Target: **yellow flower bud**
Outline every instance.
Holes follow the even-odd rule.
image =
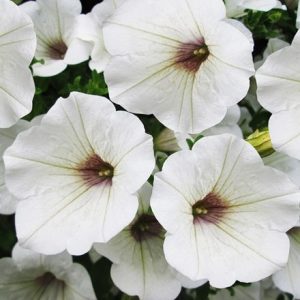
[[[246,141],[248,142],[257,150],[261,157],[264,157],[270,155],[275,151],[272,146],[270,135],[268,130],[267,129],[261,131],[257,130],[253,133],[247,137]]]

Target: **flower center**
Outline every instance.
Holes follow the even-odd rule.
[[[68,49],[68,48],[64,41],[62,40],[58,40],[48,45],[48,54],[51,59],[58,60],[64,59],[66,53]]]
[[[99,177],[105,177],[109,178],[107,177],[112,178],[113,176],[113,169],[109,164],[106,168],[105,165],[103,168],[99,170],[99,174],[98,172]]]
[[[197,49],[193,51],[193,54],[203,61],[208,57],[209,53],[208,47],[204,44],[204,45]]]
[[[196,207],[194,208],[193,209],[193,215],[196,216],[204,215],[208,213],[208,210],[206,208],[202,207]]]
[[[226,212],[228,208],[228,204],[218,195],[214,193],[210,192],[212,193],[207,194],[203,199],[196,202],[192,207],[192,212],[194,219],[194,224],[198,223],[203,221],[216,224],[220,221]]]
[[[35,279],[35,282],[40,286],[47,287],[55,281],[64,285],[64,282],[60,280],[59,280],[50,272],[46,272],[41,276]]]
[[[79,170],[80,174],[84,180],[88,185],[92,186],[100,184],[110,184],[112,183],[112,179],[114,175],[114,170],[113,166],[108,163],[104,161],[96,154],[94,154],[78,167],[78,172]]]
[[[194,73],[198,71],[201,65],[208,57],[210,53],[207,45],[205,44],[204,39],[201,39],[197,42],[189,43],[185,43],[181,44],[177,51],[175,58],[175,64],[179,67],[180,67],[189,72],[193,72]]]
[[[163,231],[162,227],[161,226],[158,222],[153,215],[145,214],[144,214],[140,216],[139,217],[131,227],[130,230],[132,235],[136,241],[140,242],[147,239],[155,237],[159,237]]]

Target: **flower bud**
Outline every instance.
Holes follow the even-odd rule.
[[[262,157],[264,157],[270,155],[275,151],[272,146],[270,135],[268,130],[261,130],[263,131],[256,130],[256,131],[247,137],[246,141],[250,143],[257,151],[260,155]]]

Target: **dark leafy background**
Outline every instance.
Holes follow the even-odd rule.
[[[54,77],[48,78],[35,77],[36,91],[33,103],[33,109],[31,113],[24,118],[29,121],[35,116],[46,113],[59,97],[67,97],[71,91],[76,91],[108,97],[108,90],[104,80],[103,74],[99,74],[95,71],[90,71],[87,62],[74,66],[70,66],[62,73]],[[294,11],[273,10],[268,13],[248,11],[247,15],[242,18],[243,23],[250,29],[253,34],[255,43],[254,56],[261,55],[267,44],[268,39],[274,37],[278,37],[290,42],[295,34],[296,30],[295,25],[296,15]],[[119,299],[123,300],[128,299],[137,299],[137,297],[130,297],[120,292],[113,284],[110,277],[110,262],[103,258],[93,265],[87,253],[82,256],[74,257],[74,261],[78,262],[85,266],[91,276],[94,288],[98,299]],[[11,256],[11,251],[16,241],[16,237],[14,223],[14,216],[8,216],[0,215],[0,257]],[[204,300],[208,299],[209,294],[214,294],[216,290],[211,288],[207,283],[198,289],[190,290],[183,290],[177,299],[186,300],[200,299]],[[268,122],[269,113],[262,109],[257,112],[252,112],[252,117],[251,126],[253,130],[266,127]],[[147,132],[151,134],[155,137],[163,127],[153,116],[142,116],[141,114],[140,118],[144,124]],[[101,2],[96,0],[82,0],[83,12],[86,13],[90,11],[94,5]],[[244,100],[239,105],[247,106]],[[277,300],[285,299],[282,294]],[[14,0],[19,4],[23,0]],[[232,294],[234,293],[233,289],[229,288]]]

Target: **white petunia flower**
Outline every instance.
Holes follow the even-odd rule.
[[[16,208],[17,200],[7,189],[5,183],[4,174],[5,170],[4,165],[2,158],[4,152],[14,141],[17,135],[21,132],[29,128],[31,123],[23,120],[19,120],[15,125],[9,128],[5,129],[0,129],[0,214],[10,214],[14,213]]]
[[[276,286],[280,289],[293,295],[296,299],[300,299],[300,287],[299,283],[300,273],[300,227],[296,227],[287,232],[290,240],[290,248],[289,259],[287,265],[284,269],[277,272],[273,275],[273,280]]]
[[[227,16],[230,18],[235,18],[240,17],[246,14],[244,10],[248,9],[260,11],[268,11],[274,8],[279,8],[286,9],[286,7],[278,0],[225,0],[225,3],[227,12]]]
[[[272,113],[276,113],[283,110],[287,110],[295,107],[300,104],[297,100],[300,93],[299,92],[300,81],[298,81],[299,77],[299,68],[297,62],[300,58],[300,31],[298,31],[291,45],[283,48],[269,55],[263,65],[258,69],[256,75],[258,99],[261,105]]]
[[[241,116],[241,111],[238,105],[233,106],[228,108],[227,112],[223,120],[218,124],[206,130],[201,133],[192,135],[176,132],[173,131],[167,128],[163,129],[160,134],[156,137],[154,142],[156,150],[160,151],[169,152],[176,152],[180,150],[189,149],[188,145],[186,140],[195,138],[200,135],[207,136],[220,134],[225,133],[229,133],[234,135],[238,137],[242,137],[242,132],[238,124]]]
[[[264,300],[266,299],[260,297],[260,283],[256,282],[257,283],[253,283],[249,286],[236,286],[231,289],[232,290],[225,289],[219,290],[215,295],[211,295],[209,296],[209,300]]]
[[[151,206],[156,217],[167,231],[164,248],[167,261],[178,271],[193,280],[208,279],[211,285],[218,288],[231,286],[236,280],[244,282],[253,282],[265,278],[284,266],[288,259],[289,241],[285,232],[295,224],[299,216],[299,196],[298,189],[288,178],[285,174],[264,165],[258,154],[250,144],[233,136],[225,134],[217,136],[204,137],[194,145],[192,151],[184,150],[171,155],[166,161],[161,172],[155,175]]]
[[[9,0],[2,0],[0,3],[0,22],[1,26],[0,31],[0,71],[1,75],[0,80],[0,128],[7,128],[12,126],[22,117],[30,112],[32,107],[32,101],[34,94],[34,84],[31,72],[29,68],[29,64],[33,58],[36,45],[36,37],[33,29],[33,25],[29,17],[20,10],[19,7]]]
[[[111,16],[112,16],[117,7],[119,7],[125,0],[105,0],[100,3],[94,6],[91,12],[85,15],[82,15],[78,17],[79,25],[77,29],[82,40],[88,41],[93,43],[93,47],[91,53],[91,59],[89,63],[90,69],[95,70],[100,73],[103,72],[110,58],[110,56],[106,49],[104,45],[103,36],[103,25],[106,20]]]
[[[85,268],[79,264],[72,262],[72,257],[65,252],[57,255],[50,256],[46,256],[21,248],[18,244],[13,248],[12,258],[4,258],[0,259],[0,298],[8,300],[21,300],[25,299],[31,300],[35,299],[42,300],[58,299],[87,300],[96,300],[96,298],[89,275]]]
[[[153,114],[167,127],[177,132],[198,133],[217,124],[224,118],[227,108],[235,104],[245,96],[249,87],[249,77],[255,72],[251,55],[253,43],[249,41],[249,36],[244,34],[242,29],[228,23],[225,19],[225,6],[221,0],[164,0],[160,1],[150,0],[141,1],[135,0],[128,0],[120,6],[106,23],[103,29],[105,46],[112,57],[104,72],[112,100],[133,113]]]
[[[43,77],[52,76],[60,73],[69,65],[81,63],[89,58],[91,47],[90,43],[84,41],[78,36],[77,25],[77,18],[80,14],[81,10],[81,4],[79,0],[38,0],[24,3],[20,7],[32,18],[37,36],[37,46],[35,58],[42,61],[36,63],[32,66],[34,75]],[[84,35],[84,29],[80,32]]]
[[[5,173],[4,163],[2,158],[5,151],[8,147],[12,144],[19,133],[26,130],[32,126],[39,125],[43,115],[35,117],[30,123],[24,120],[19,120],[16,124],[9,128],[5,129],[0,129],[0,214],[11,214],[15,212],[18,199],[12,195],[8,190],[6,186],[4,177]]]
[[[277,272],[273,275],[273,280],[276,286],[282,290],[286,292],[290,293],[294,295],[296,299],[300,299],[299,277],[300,279],[300,227],[296,227],[287,232],[290,240],[290,246],[289,259],[286,267],[281,270]],[[268,165],[273,167],[287,174],[292,181],[300,188],[300,161],[290,157],[284,154],[275,152],[271,155],[264,158],[264,162]],[[300,226],[299,222],[297,226]]]
[[[34,127],[19,135],[12,146],[6,150],[4,157],[6,169],[6,182],[9,189],[16,196],[21,199],[27,199],[18,205],[16,215],[16,224],[17,234],[21,246],[46,254],[55,254],[67,249],[72,254],[82,254],[88,251],[94,242],[106,242],[119,232],[133,220],[138,207],[138,199],[134,193],[146,182],[154,167],[154,160],[152,138],[146,134],[143,126],[137,117],[121,110],[116,112],[114,106],[106,98],[78,93],[72,93],[68,99],[59,99],[43,119],[40,126]]]
[[[119,234],[107,243],[100,244],[100,243],[94,245],[95,250],[110,259],[113,263],[111,270],[112,279],[116,286],[129,295],[137,295],[140,299],[147,300],[162,300],[175,299],[180,292],[181,285],[176,276],[176,272],[166,262],[163,251],[163,241],[164,233],[163,229],[153,215],[149,211],[149,203],[152,190],[151,185],[147,183],[141,189],[138,193],[139,201],[139,209],[136,217],[132,223]]]
[[[269,121],[269,130],[274,150],[275,148],[278,152],[282,152],[299,160],[300,158],[300,103],[299,106],[288,110],[284,110],[277,113],[273,113]],[[289,89],[286,95],[286,99],[291,91]]]
[[[256,77],[258,88],[258,100],[263,107],[272,113],[276,113],[285,110],[292,109],[300,104],[298,99],[300,94],[299,69],[297,62],[300,58],[300,31],[298,31],[291,45],[283,48],[269,55],[263,65],[257,71]]]
[[[257,85],[255,79],[251,77],[250,83],[250,87],[247,95],[244,99],[250,107],[252,114],[250,114],[249,109],[245,107],[241,107],[241,117],[239,123],[244,134],[245,137],[253,133],[253,129],[250,126],[252,119],[253,114],[258,112],[262,108],[260,104],[257,99]],[[268,57],[268,56],[277,51],[289,45],[289,43],[277,38],[271,38],[268,42],[266,49],[264,51],[262,56],[260,55],[255,58],[255,70],[262,66],[265,61]]]
[[[289,155],[300,160],[300,117],[300,103],[299,99],[300,95],[300,79],[299,72],[300,70],[298,62],[300,58],[300,32],[298,31],[291,45],[273,53],[267,59],[257,72],[256,77],[258,89],[257,92],[259,103],[265,108],[272,113],[269,123],[270,134],[274,148],[278,151]]]

